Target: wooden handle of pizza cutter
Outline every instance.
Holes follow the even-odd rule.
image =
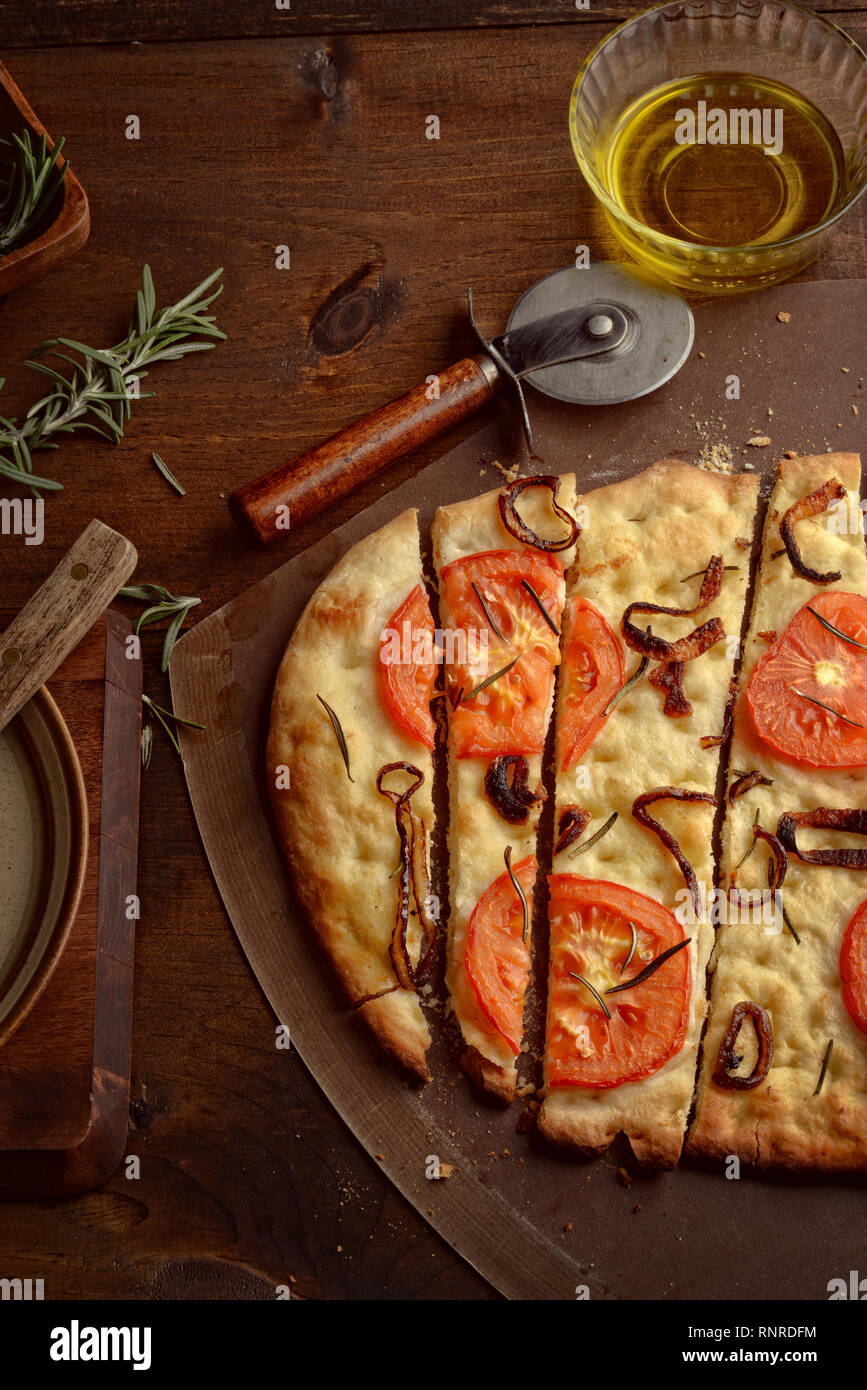
[[[265,546],[285,538],[293,530],[379,473],[394,461],[476,412],[492,397],[497,381],[496,370],[487,358],[465,358],[437,377],[438,395],[430,400],[430,385],[422,385],[370,415],[364,417],[305,454],[235,491],[228,501],[234,521]]]
[[[0,730],[2,730],[53,673],[107,607],[134,570],[138,555],[132,543],[96,519],[92,521],[24,608],[0,636]]]

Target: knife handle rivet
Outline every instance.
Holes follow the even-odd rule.
[[[20,650],[14,647],[10,647],[2,652],[2,663],[6,666],[10,667],[16,665],[21,659],[22,654]]]
[[[591,336],[597,338],[602,338],[610,335],[613,330],[614,326],[612,319],[608,315],[600,314],[592,316],[585,325],[587,333]]]
[[[71,570],[71,577],[77,581],[82,581],[88,576],[88,566],[82,563],[76,563]]]

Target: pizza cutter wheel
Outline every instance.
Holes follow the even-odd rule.
[[[228,502],[235,521],[265,546],[285,538],[301,524],[369,480],[393,462],[481,409],[503,385],[511,390],[517,402],[528,444],[533,438],[523,387],[526,383],[557,400],[588,406],[625,402],[647,394],[669,380],[686,360],[694,339],[694,319],[686,302],[643,270],[615,263],[597,263],[583,270],[573,267],[548,275],[525,292],[514,307],[505,332],[489,342],[475,320],[471,290],[466,291],[470,321],[481,350],[444,371],[427,376],[425,384],[353,424],[303,455],[233,492]]]

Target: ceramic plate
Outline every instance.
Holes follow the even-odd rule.
[[[0,735],[0,1045],[17,1029],[47,984],[67,939],[81,895],[87,858],[88,819],[86,797],[82,774],[69,731],[52,697],[42,688]]]

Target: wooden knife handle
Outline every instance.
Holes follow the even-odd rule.
[[[465,358],[437,376],[438,396],[429,400],[430,385],[422,385],[375,412],[359,420],[301,456],[237,490],[229,499],[230,512],[239,526],[251,533],[265,546],[285,538],[293,530],[370,479],[396,460],[479,410],[492,397],[497,379],[494,365],[477,358]]]
[[[138,556],[132,543],[99,521],[93,520],[19,614],[0,636],[0,731],[4,728],[52,674],[109,605],[136,566]]]

